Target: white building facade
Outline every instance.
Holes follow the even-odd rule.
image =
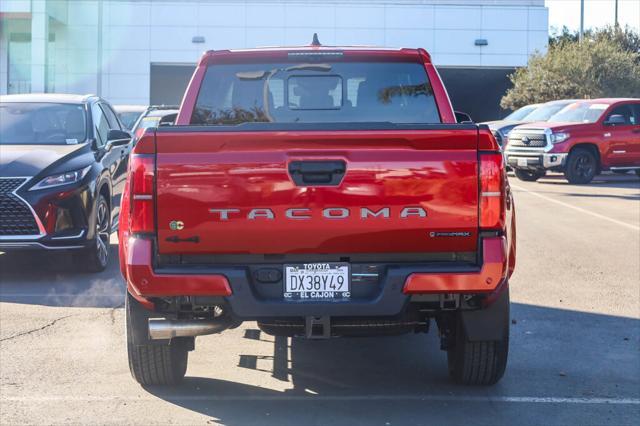
[[[509,70],[526,65],[529,56],[536,51],[545,51],[548,39],[548,13],[543,0],[410,0],[390,1],[326,0],[322,1],[284,0],[247,1],[197,0],[176,1],[160,0],[1,0],[0,5],[0,94],[30,92],[96,93],[113,103],[146,104],[153,102],[175,102],[200,55],[204,50],[280,45],[308,45],[315,31],[324,45],[372,45],[396,47],[423,47],[430,52],[436,65],[442,70]],[[505,79],[506,71],[498,74]]]

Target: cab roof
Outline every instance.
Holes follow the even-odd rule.
[[[416,49],[411,49],[392,47],[382,47],[365,45],[359,46],[323,46],[325,45],[317,46],[310,45],[308,46],[265,46],[252,48],[236,49],[229,49],[230,52],[245,52],[268,51],[305,51],[309,52],[338,51],[391,51],[414,50]]]
[[[397,48],[366,46],[335,46],[311,45],[309,46],[275,47],[263,47],[255,48],[209,51],[205,52],[200,61],[200,65],[205,65],[215,62],[222,62],[238,60],[257,59],[270,61],[277,60],[288,60],[293,56],[299,56],[302,61],[306,57],[312,57],[316,58],[325,56],[329,58],[342,56],[350,59],[375,59],[393,61],[401,61],[431,63],[431,57],[423,48]]]

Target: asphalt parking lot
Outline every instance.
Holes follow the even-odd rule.
[[[175,389],[141,388],[129,375],[124,341],[123,286],[115,257],[109,269],[98,275],[74,274],[64,258],[0,255],[0,424],[47,424],[51,423],[96,424],[185,424],[270,425],[344,424],[355,425],[462,424],[472,425],[525,424],[634,424],[640,416],[640,180],[630,175],[603,175],[589,185],[575,187],[556,175],[533,184],[511,179],[516,198],[518,229],[518,266],[511,283],[512,315],[510,359],[504,379],[492,388],[471,388],[452,385],[447,378],[445,354],[439,350],[435,333],[373,339],[341,339],[321,341],[276,338],[260,333],[252,322],[218,336],[198,337],[184,384]]]

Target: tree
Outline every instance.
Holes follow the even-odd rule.
[[[635,32],[629,27],[622,28],[619,26],[607,26],[598,30],[586,29],[584,36],[585,40],[609,40],[617,43],[625,50],[632,53],[640,53],[640,34]],[[549,37],[549,46],[553,47],[565,43],[579,42],[579,31],[571,32],[565,25],[559,32],[554,28],[556,33]],[[640,56],[636,59],[640,62]]]
[[[501,101],[502,108],[515,109],[525,105],[559,99],[613,97],[640,97],[640,36],[627,28],[623,30],[618,27],[613,28],[609,27],[598,31],[590,31],[586,33],[582,43],[577,42],[577,35],[573,35],[566,29],[559,35],[551,39],[547,54],[536,53],[530,58],[528,66],[517,70],[509,77],[514,87],[509,89]]]
[[[636,62],[640,64],[640,33],[634,32],[631,28],[627,27],[623,29],[618,26],[616,27],[608,26],[601,30],[593,33],[593,39],[598,40],[609,40],[620,45],[623,50],[636,54]]]

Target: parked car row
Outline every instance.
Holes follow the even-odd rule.
[[[0,104],[0,251],[18,249],[73,250],[79,265],[90,271],[103,271],[109,260],[109,235],[118,225],[120,205],[131,150],[146,128],[173,125],[179,112],[176,106],[122,106],[114,108],[106,101],[96,96],[39,94],[1,96]],[[502,120],[487,123],[503,149],[506,163],[520,180],[535,181],[550,171],[563,172],[570,183],[588,183],[601,171],[608,170],[621,173],[633,171],[640,176],[640,99],[596,99],[592,100],[562,100],[522,107]]]
[[[466,114],[455,113],[434,64],[424,49],[323,48],[315,35],[307,47],[205,52],[190,83],[180,112],[174,107],[121,107],[119,119],[111,105],[100,97],[46,94],[0,97],[0,250],[19,249],[73,250],[82,265],[95,272],[107,267],[111,231],[118,226],[120,268],[126,283],[125,316],[127,353],[132,376],[142,385],[175,385],[185,376],[189,352],[195,350],[195,337],[238,327],[243,321],[256,321],[262,332],[275,336],[317,338],[427,333],[432,322],[437,327],[441,350],[446,351],[449,375],[459,384],[492,385],[500,380],[506,369],[509,339],[509,279],[515,268],[515,215],[501,151],[487,127],[472,123]]]
[[[502,120],[493,121],[482,123],[488,125],[501,147],[504,147],[509,132],[514,128],[519,125],[532,122],[545,121],[564,107],[576,100],[560,100],[539,104],[533,104],[525,106],[517,110],[510,114]]]
[[[562,100],[524,107],[524,115],[519,109],[503,120],[487,123],[503,148],[506,164],[513,169],[517,178],[526,181],[535,181],[542,177],[549,171],[562,172],[570,183],[583,184],[591,182],[596,175],[607,170],[620,173],[633,171],[640,176],[640,99],[607,98],[586,100]]]
[[[157,127],[173,125],[178,115],[178,106],[168,106],[163,105],[159,106],[151,106],[145,109],[145,111],[141,114],[132,127],[132,131],[136,139],[141,136],[145,129],[152,127]]]
[[[117,105],[113,107],[122,122],[135,136],[139,137],[143,133],[146,128],[173,125],[176,119],[178,112],[178,106],[157,105],[148,106],[136,105]]]
[[[132,131],[139,118],[144,114],[148,107],[143,105],[114,105],[114,109],[119,118],[123,124],[128,130]]]

